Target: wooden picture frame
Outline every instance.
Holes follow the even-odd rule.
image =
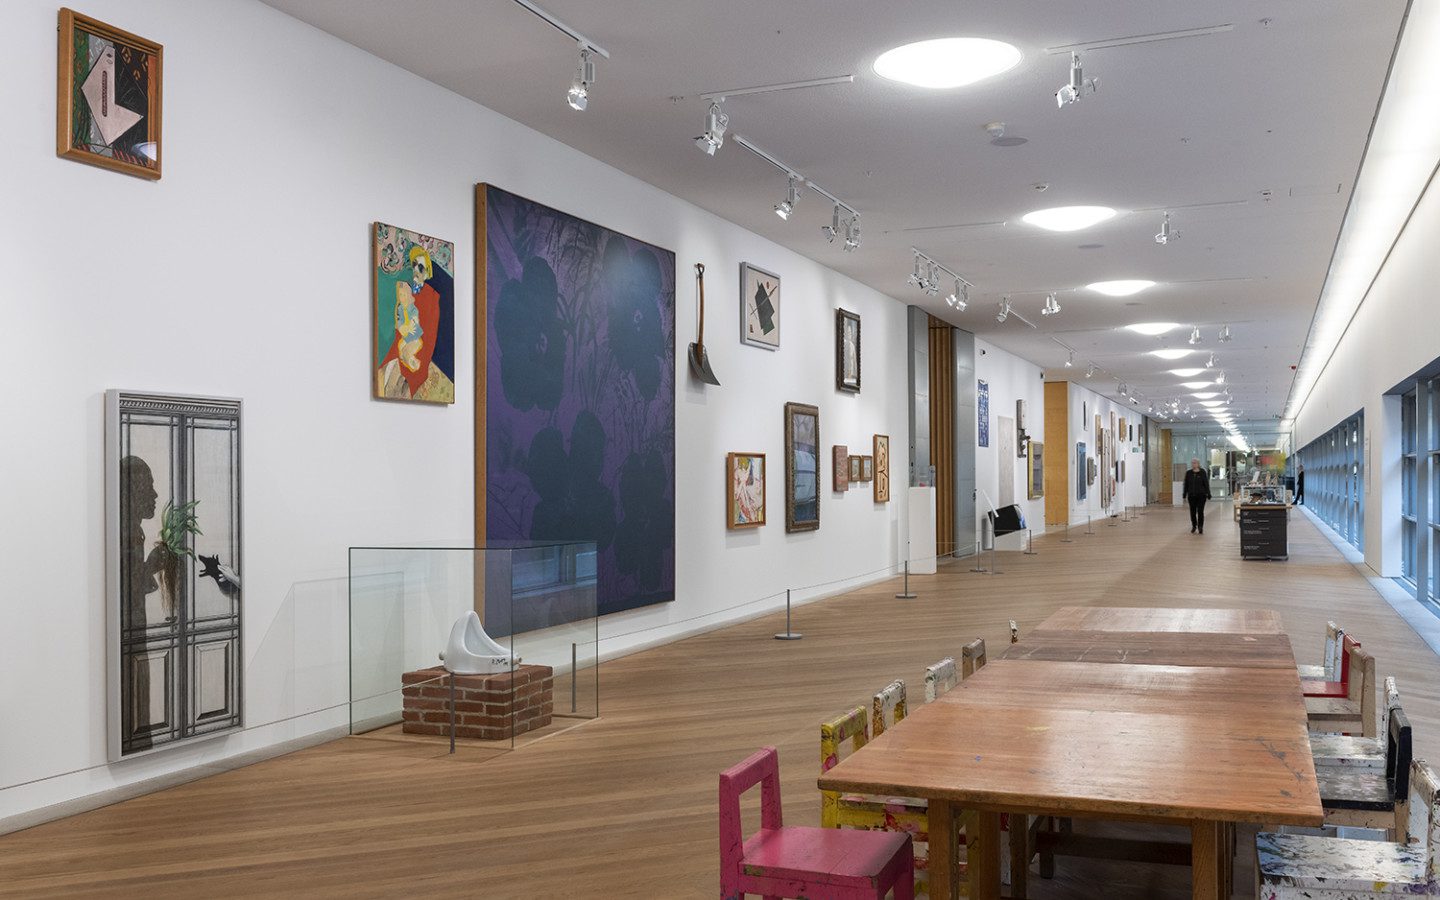
[[[156,181],[161,177],[162,152],[163,45],[62,7],[59,12],[57,94],[57,156]],[[84,38],[85,55],[77,54],[77,37]],[[135,109],[143,101],[144,110]]]
[[[836,372],[835,377],[837,390],[858,394],[861,390],[861,321],[859,315],[844,309],[836,308]]]
[[[726,525],[728,530],[735,530],[760,527],[766,524],[766,480],[768,476],[765,453],[731,452],[726,455]]]
[[[873,480],[874,465],[872,456],[866,455],[861,457],[861,480],[865,482],[869,482]]]
[[[742,343],[752,346],[770,350],[778,350],[780,345],[781,307],[781,280],[779,275],[743,261],[740,265],[740,330]]]
[[[858,483],[862,482],[862,470],[861,457],[858,455],[852,455],[848,457],[849,477],[850,483]]]
[[[832,449],[832,490],[837,493],[847,491],[849,487],[848,447],[844,445],[834,445]]]
[[[786,529],[788,533],[818,530],[820,524],[819,469],[820,428],[818,406],[787,401],[784,408],[786,487],[785,509],[786,517]]]
[[[873,438],[874,478],[873,490],[875,503],[884,503],[890,501],[890,440],[888,435],[876,434]]]

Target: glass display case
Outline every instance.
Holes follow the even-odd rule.
[[[482,547],[352,547],[349,552],[350,664],[350,733],[421,742],[458,742],[474,747],[509,749],[599,716],[598,623],[596,605],[596,548],[592,542],[508,542]]]

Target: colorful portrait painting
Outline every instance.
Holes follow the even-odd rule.
[[[773,350],[778,349],[780,341],[780,279],[778,275],[747,263],[741,263],[741,319],[742,341],[751,345]]]
[[[786,504],[786,531],[791,532],[817,530],[819,526],[819,446],[818,407],[793,402],[785,404]]]
[[[449,404],[455,402],[454,273],[454,244],[376,221],[373,230],[373,311],[375,340],[373,382],[374,397],[381,399]]]
[[[161,99],[163,48],[158,44],[64,8],[59,11],[59,69],[57,155],[149,179],[161,178]]]
[[[596,544],[596,604],[601,615],[675,599],[675,253],[483,183],[477,187],[480,314],[476,317],[482,349],[483,395],[476,398],[477,419],[484,424],[475,449],[485,460],[477,509],[487,543],[519,541],[584,541]]]
[[[758,453],[729,453],[726,460],[727,478],[727,528],[738,529],[763,526],[766,522],[766,486],[765,455]]]

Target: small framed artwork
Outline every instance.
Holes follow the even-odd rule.
[[[766,482],[765,453],[730,452],[726,458],[727,488],[727,529],[738,529],[758,527],[766,525]]]
[[[1028,489],[1027,494],[1029,499],[1038,499],[1044,496],[1043,443],[1031,440],[1029,444]]]
[[[867,455],[861,457],[861,481],[869,482],[873,480],[874,465],[872,456]]]
[[[59,13],[57,155],[151,180],[161,178],[162,145],[161,141],[163,46],[63,7]]]
[[[861,324],[859,315],[843,309],[836,309],[836,389],[857,394],[861,389]]]
[[[859,483],[863,481],[862,474],[862,464],[860,455],[853,455],[848,458],[849,472],[849,481],[853,483]]]
[[[875,434],[873,438],[874,480],[874,502],[883,503],[890,501],[890,476],[889,439],[888,435]]]
[[[811,405],[789,402],[784,407],[786,486],[786,532],[818,531],[820,515],[818,484],[818,459],[819,445],[818,408]]]
[[[844,445],[834,445],[832,449],[832,477],[833,485],[832,489],[836,492],[844,492],[849,489],[848,447]]]
[[[776,351],[780,344],[780,316],[781,308],[780,279],[778,275],[748,263],[742,263],[740,271],[741,293],[741,338],[743,343]]]
[[[454,243],[376,221],[372,235],[373,396],[378,399],[445,404],[455,402],[454,271]]]

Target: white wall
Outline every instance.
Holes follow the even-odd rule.
[[[1364,523],[1364,553],[1367,564],[1383,577],[1400,576],[1400,437],[1398,404],[1394,404],[1393,422],[1389,422],[1383,393],[1440,357],[1440,319],[1436,313],[1435,286],[1440,280],[1440,255],[1434,251],[1440,243],[1440,188],[1432,181],[1294,422],[1294,447],[1301,448],[1362,408],[1365,414],[1366,457],[1373,470],[1367,472]]]
[[[1028,528],[1036,535],[1045,531],[1044,498],[1028,500],[1027,485],[1028,460],[1016,457],[1016,446],[1000,447],[998,419],[1003,416],[1013,419],[1016,415],[1016,400],[1027,400],[1026,430],[1032,440],[1045,441],[1043,369],[978,337],[975,341],[976,353],[976,378],[989,383],[990,446],[976,449],[976,486],[983,494],[977,495],[976,508],[977,535],[981,534],[981,524],[989,510],[986,499],[999,506],[999,453],[1006,452],[1014,459],[1014,498],[1023,510]],[[1047,444],[1046,453],[1053,452]]]
[[[1066,449],[1070,479],[1068,501],[1071,525],[1084,525],[1088,518],[1098,520],[1109,515],[1120,515],[1123,506],[1144,506],[1146,498],[1142,474],[1147,457],[1140,433],[1140,424],[1144,417],[1132,404],[1119,403],[1089,389],[1079,382],[1071,382],[1069,392],[1069,443]],[[1077,470],[1075,448],[1077,442],[1085,442],[1088,459],[1099,461],[1093,417],[1099,414],[1108,429],[1111,412],[1127,421],[1127,439],[1130,424],[1135,425],[1135,441],[1121,440],[1117,433],[1116,458],[1126,460],[1125,481],[1117,483],[1117,490],[1108,508],[1100,504],[1099,473],[1094,484],[1087,485],[1086,500],[1076,500],[1077,479],[1085,478],[1085,473]]]
[[[8,473],[0,526],[0,750],[0,788],[39,779],[36,784],[0,791],[0,818],[345,723],[348,546],[469,540],[472,519],[473,275],[473,184],[485,181],[678,252],[677,601],[610,617],[601,626],[610,652],[726,618],[691,620],[778,591],[885,568],[898,560],[905,498],[906,395],[904,305],[258,3],[92,0],[83,12],[165,44],[165,178],[155,184],[58,158],[53,150],[56,4],[13,0],[0,8],[0,29],[12,39],[0,67],[8,98],[0,165],[7,181],[0,233],[12,253],[0,314],[11,327],[10,388],[1,395],[0,469]],[[115,765],[106,765],[102,393],[112,387],[241,397],[245,400],[244,471],[246,733]],[[452,240],[457,244],[457,402],[447,408],[378,403],[369,399],[369,224],[378,219]],[[874,432],[889,433],[897,455],[892,502],[876,506],[867,488],[840,497],[822,489],[822,528],[813,534],[785,534],[782,477],[772,479],[767,527],[729,534],[723,527],[724,453],[761,450],[781,472],[782,404],[789,399],[821,406],[822,480],[828,488],[830,444],[867,447]],[[740,345],[736,278],[741,260],[750,260],[784,277],[783,347],[777,354]],[[842,396],[833,387],[833,309],[841,304],[863,316],[864,393]],[[709,356],[724,386],[702,389],[686,375],[685,349],[696,327],[690,273],[697,260],[709,268]],[[840,253],[817,240],[816,255]]]

